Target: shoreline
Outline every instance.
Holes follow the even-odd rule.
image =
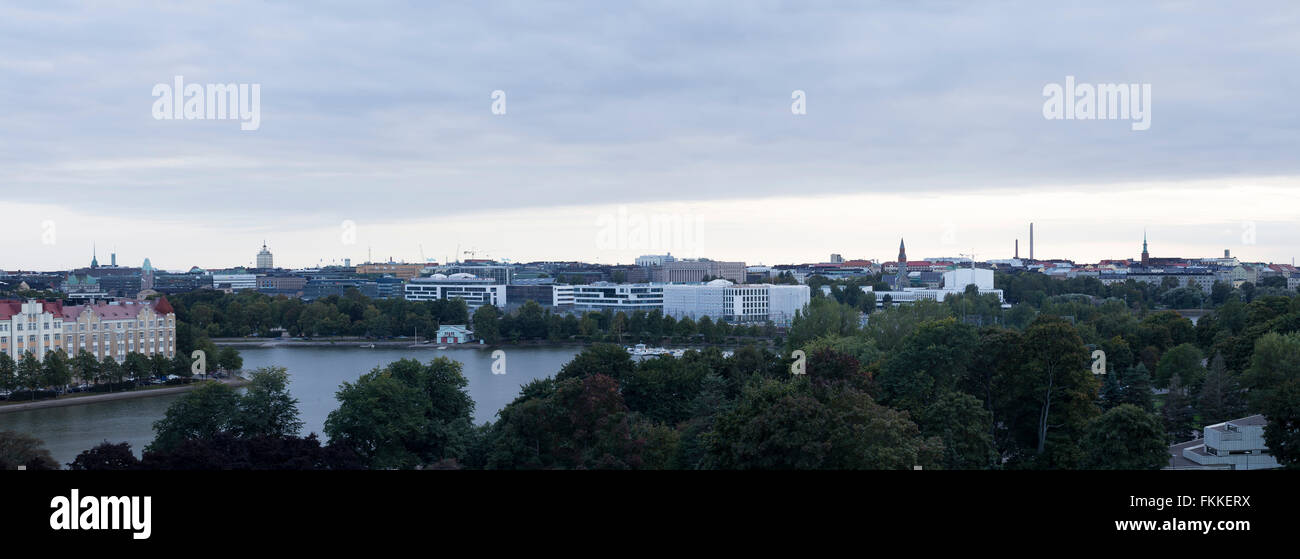
[[[588,347],[597,343],[582,341],[506,342],[494,344],[462,343],[463,344],[422,342],[418,343],[407,340],[396,341],[388,340],[368,340],[353,338],[331,340],[327,339],[306,340],[300,339],[244,339],[218,338],[211,340],[215,346],[239,348],[243,347],[262,348],[287,347],[333,347],[366,348],[429,349],[447,350],[460,349],[578,347]],[[744,347],[745,343],[733,344],[670,344],[679,347],[700,350],[710,347],[734,349]],[[771,347],[771,343],[754,343],[754,345]]]
[[[207,382],[196,382],[190,384],[161,388],[68,397],[0,405],[0,414],[22,411],[88,404],[110,401],[141,398],[181,393],[191,391],[205,385]],[[249,381],[237,378],[217,380],[231,387],[238,387],[246,385]]]

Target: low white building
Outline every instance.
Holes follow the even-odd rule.
[[[1266,418],[1259,414],[1208,426],[1204,430],[1203,437],[1170,447],[1171,459],[1169,469],[1205,469],[1250,470],[1279,468],[1280,464],[1271,454],[1264,440],[1264,428],[1267,424]]]
[[[472,332],[464,325],[440,325],[435,337],[436,343],[455,344],[468,343],[472,338]]]

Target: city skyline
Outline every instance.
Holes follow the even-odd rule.
[[[1300,239],[1300,128],[1288,75],[1276,71],[1300,57],[1292,24],[1300,15],[1293,2],[1244,5],[1128,4],[1121,14],[1100,6],[932,7],[894,4],[806,9],[759,7],[746,16],[726,7],[641,5],[617,15],[598,3],[551,6],[403,6],[384,12],[345,6],[259,6],[256,14],[205,7],[0,7],[0,80],[23,85],[1,92],[0,207],[10,228],[0,240],[0,266],[51,270],[79,264],[92,243],[120,247],[133,263],[147,256],[163,268],[248,265],[255,257],[245,248],[267,238],[286,267],[312,266],[322,259],[387,260],[447,259],[459,247],[510,259],[629,262],[639,253],[666,252],[768,263],[824,259],[828,252],[887,259],[897,236],[915,239],[918,254],[963,253],[1009,258],[1028,221],[1040,227],[1038,256],[1093,260],[1131,256],[1135,231],[1151,230],[1159,254],[1210,256],[1226,248],[1256,261],[1290,262]],[[257,85],[260,97],[256,127],[222,120],[160,118],[155,90],[181,83]],[[1135,85],[1150,89],[1141,130],[1129,122],[1048,117],[1045,92],[1062,83]],[[602,218],[617,218],[620,206],[642,217],[664,214],[701,223],[698,238],[681,246],[634,248],[598,240]],[[340,225],[356,224],[355,244],[340,242]],[[384,32],[352,34],[355,24]]]

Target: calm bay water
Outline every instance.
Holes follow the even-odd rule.
[[[475,403],[475,423],[495,420],[495,414],[517,396],[521,386],[532,380],[553,375],[579,351],[579,347],[534,347],[505,349],[505,374],[493,375],[491,350],[474,348],[441,350],[419,349],[298,347],[241,348],[245,370],[274,365],[286,367],[290,374],[290,391],[299,401],[300,417],[304,423],[303,434],[314,432],[323,435],[323,426],[328,413],[338,407],[334,395],[342,382],[354,380],[364,373],[403,358],[412,358],[426,362],[441,355],[463,363],[463,371],[469,383],[468,390]],[[0,430],[13,430],[34,435],[44,441],[56,460],[65,465],[81,452],[105,440],[130,443],[137,455],[153,438],[152,424],[163,416],[168,406],[183,395],[179,394],[0,414]]]

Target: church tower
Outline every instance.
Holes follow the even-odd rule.
[[[895,285],[895,290],[901,290],[908,284],[907,273],[908,275],[907,257],[906,257],[904,241],[900,237],[900,243],[898,259],[898,267]]]
[[[1149,256],[1146,231],[1144,229],[1143,249],[1141,255],[1141,263],[1144,265],[1148,264]]]

